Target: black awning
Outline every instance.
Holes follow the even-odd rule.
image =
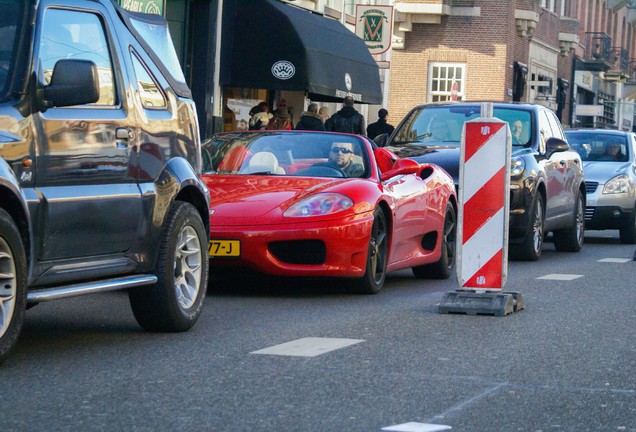
[[[360,103],[382,104],[382,93],[378,67],[363,40],[339,22],[305,10],[274,0],[225,0],[224,4],[220,80],[221,86],[278,90],[307,91],[313,101],[340,101],[349,92]]]

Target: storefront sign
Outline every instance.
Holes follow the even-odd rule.
[[[590,91],[594,91],[593,85],[594,81],[594,76],[591,72],[587,71],[583,71],[577,70],[575,73],[575,84],[578,86]]]
[[[290,62],[285,60],[280,60],[273,64],[271,68],[271,73],[272,71],[273,76],[281,80],[286,80],[292,78],[295,74],[296,70],[294,65]]]
[[[390,47],[392,36],[392,28],[393,6],[356,5],[356,34],[364,40],[371,54],[379,54],[387,51]]]
[[[599,117],[603,115],[604,111],[604,105],[589,105],[577,104],[575,110],[575,114],[578,116],[594,116]]]
[[[152,14],[163,15],[165,7],[164,9],[165,0],[119,0],[120,5],[125,9],[135,12],[139,12]]]

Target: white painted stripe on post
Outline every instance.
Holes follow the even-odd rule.
[[[471,181],[464,184],[464,202],[466,202],[478,191],[500,170],[506,166],[506,128],[502,127],[484,143],[484,145],[467,161],[465,161],[465,172]]]
[[[362,342],[365,340],[337,338],[329,338],[307,337],[252,352],[249,354],[259,354],[276,355],[291,356],[312,357]]]
[[[471,238],[464,242],[462,249],[462,277],[466,278],[460,284],[462,285],[468,280],[484,265],[496,254],[502,249],[503,239],[504,232],[501,229],[504,223],[504,210],[502,207],[498,212],[491,217]]]

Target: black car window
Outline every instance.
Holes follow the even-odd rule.
[[[47,9],[44,14],[39,46],[39,79],[47,86],[50,82],[52,73],[57,60],[64,59],[90,60],[96,64],[98,70],[100,90],[99,99],[94,105],[113,105],[117,103],[114,83],[112,62],[102,21],[98,15],[91,13],[57,9]]]
[[[135,53],[131,53],[132,61],[140,98],[143,106],[148,109],[164,108],[167,106],[165,98],[159,86],[142,63]]]
[[[539,146],[538,150],[542,155],[546,150],[546,141],[552,137],[552,132],[548,118],[546,114],[545,110],[541,110],[538,114],[539,138]]]
[[[22,20],[22,15],[27,5],[24,1],[12,0],[7,1],[5,0],[0,3],[3,12],[0,15],[0,90],[4,96],[6,93],[5,88],[8,83],[8,78],[11,74],[11,69],[15,64],[16,49],[19,38],[15,37],[19,31],[19,27]]]
[[[566,139],[558,119],[554,113],[547,111],[543,111],[546,113],[552,132],[552,136],[564,140]]]

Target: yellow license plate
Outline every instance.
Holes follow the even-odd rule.
[[[240,240],[209,240],[209,257],[240,257]]]

